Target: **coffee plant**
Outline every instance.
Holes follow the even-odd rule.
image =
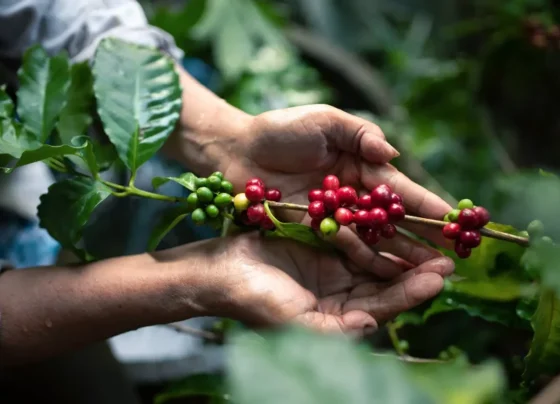
[[[135,184],[136,170],[156,154],[174,129],[182,104],[180,83],[172,60],[156,50],[111,39],[101,41],[92,64],[82,63],[71,65],[65,54],[49,57],[41,47],[32,47],[26,53],[19,74],[20,84],[15,103],[4,88],[0,90],[0,165],[6,175],[24,165],[42,161],[61,176],[42,198],[38,211],[41,226],[66,249],[75,253],[84,263],[97,258],[84,248],[83,231],[92,213],[106,198],[150,198],[170,203],[153,232],[145,251],[154,251],[166,234],[189,215],[195,224],[219,228],[223,235],[238,231],[260,231],[263,237],[289,238],[322,249],[334,249],[330,242],[342,226],[353,226],[366,244],[373,246],[382,238],[394,238],[399,223],[407,222],[440,228],[445,238],[455,241],[455,252],[443,251],[456,259],[456,275],[447,280],[443,292],[422,309],[404,313],[386,325],[395,353],[384,353],[338,337],[318,335],[299,329],[260,334],[237,330],[227,342],[228,361],[226,378],[216,375],[196,375],[174,385],[155,399],[159,404],[183,396],[207,396],[214,402],[265,403],[483,403],[526,402],[560,371],[560,278],[557,267],[560,251],[541,222],[535,220],[524,231],[490,221],[490,212],[466,198],[440,220],[411,216],[405,211],[403,198],[383,184],[362,195],[330,174],[318,188],[308,190],[308,206],[282,202],[282,190],[268,187],[260,178],[248,178],[245,189],[236,190],[220,171],[204,178],[188,172],[178,177],[153,177],[153,191],[139,189]],[[404,327],[425,324],[430,318],[445,312],[459,312],[516,330],[533,330],[527,341],[523,360],[513,367],[492,358],[474,363],[464,352],[451,346],[434,358],[420,358],[409,355],[415,346],[399,336]],[[306,211],[312,219],[310,226],[279,221],[276,212],[288,209]],[[105,180],[103,171],[118,164],[128,171],[130,180],[124,185]],[[186,198],[157,193],[157,189],[171,180],[192,192]],[[87,135],[98,119],[110,143],[106,144]],[[560,189],[560,179],[541,171],[541,179],[551,188]]]

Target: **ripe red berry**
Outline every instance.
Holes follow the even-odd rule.
[[[387,212],[389,216],[389,220],[394,223],[398,222],[404,219],[405,217],[406,212],[404,206],[400,204],[394,203],[392,203],[389,207],[387,211]]]
[[[249,222],[253,224],[257,224],[261,222],[265,216],[265,210],[263,204],[259,203],[252,205],[248,207],[247,212],[247,217]]]
[[[467,248],[474,248],[479,246],[481,242],[481,237],[480,232],[472,230],[465,230],[467,231],[462,231],[459,236],[459,240],[461,244],[465,246]]]
[[[444,237],[448,239],[456,239],[458,238],[460,233],[461,233],[461,226],[457,223],[447,223],[443,228],[442,232],[443,232]]]
[[[358,225],[356,227],[357,234],[362,238],[364,237],[367,232],[372,228],[368,226]]]
[[[311,220],[310,227],[313,229],[317,231],[321,230],[320,229],[320,225],[322,221],[322,218],[314,218]]]
[[[361,237],[365,244],[371,246],[377,244],[380,240],[381,236],[379,231],[371,228],[370,228],[365,231]]]
[[[262,201],[264,197],[264,188],[258,185],[253,185],[246,186],[245,194],[248,200],[254,203],[257,203]]]
[[[371,191],[371,195],[373,206],[378,207],[387,207],[391,203],[392,199],[392,194],[391,190],[388,185],[383,184],[378,186]]]
[[[265,199],[272,201],[279,202],[281,199],[281,191],[275,188],[270,188],[265,190]]]
[[[351,224],[353,220],[353,214],[349,209],[341,207],[337,209],[334,215],[335,220],[336,220],[340,225],[347,226]]]
[[[471,209],[462,209],[461,211],[458,218],[458,222],[461,226],[463,229],[467,230],[472,229],[476,229],[478,226],[478,217],[476,213]]]
[[[326,215],[326,210],[323,202],[319,201],[315,201],[308,205],[308,212],[311,218],[316,219],[323,219]]]
[[[357,202],[357,205],[359,209],[370,210],[373,206],[372,199],[370,194],[367,194],[360,197]]]
[[[274,224],[268,215],[265,214],[265,215],[261,221],[260,224],[261,227],[266,230],[273,230],[275,229],[275,225]]]
[[[455,253],[456,253],[458,257],[463,259],[468,258],[471,254],[472,250],[459,242],[455,242]]]
[[[488,211],[488,210],[483,207],[479,206],[473,208],[478,220],[478,227],[481,228],[487,225],[490,221],[490,215]]]
[[[338,190],[340,186],[340,182],[338,178],[334,175],[329,175],[324,178],[323,183],[323,189],[326,190]]]
[[[324,191],[320,189],[312,189],[314,190],[310,190],[308,194],[308,198],[309,202],[319,201],[323,201],[324,197]]]
[[[344,186],[337,190],[337,195],[339,200],[340,206],[346,207],[356,205],[358,198],[356,190],[352,187],[348,186]]]
[[[393,203],[402,204],[403,200],[402,198],[399,194],[393,193],[391,195],[391,202]]]
[[[257,177],[253,177],[246,182],[246,188],[250,186],[251,185],[256,185],[261,187],[262,188],[266,187],[265,186],[264,181],[261,179]]]
[[[330,212],[335,211],[340,205],[339,200],[337,195],[337,191],[331,190],[326,190],[324,193],[324,198],[323,202],[326,210]]]
[[[387,213],[384,209],[377,207],[378,208],[373,208],[370,212],[370,221],[371,225],[375,228],[380,229],[384,226],[389,223],[389,218]]]
[[[357,226],[370,226],[371,223],[370,212],[369,212],[365,210],[359,210],[354,213],[354,222],[355,222]]]
[[[395,237],[397,233],[397,231],[396,227],[392,224],[388,224],[384,226],[381,231],[381,236],[387,239],[391,239]]]

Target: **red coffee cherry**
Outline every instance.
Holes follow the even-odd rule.
[[[342,207],[337,209],[334,215],[335,220],[341,225],[346,226],[350,225],[352,223],[354,214],[348,209]]]
[[[382,237],[387,239],[391,239],[395,237],[397,233],[397,231],[396,227],[392,224],[388,224],[384,226],[381,231],[381,235]]]
[[[264,197],[264,188],[258,185],[253,185],[246,186],[245,194],[248,200],[254,203],[257,203],[262,201]]]
[[[475,229],[478,227],[478,215],[471,209],[462,209],[461,211],[458,218],[458,222],[461,226],[462,228],[466,230]]]
[[[327,211],[332,212],[336,210],[340,205],[339,200],[337,195],[337,191],[331,190],[326,190],[324,193],[324,198],[323,202],[325,207]]]
[[[371,223],[370,212],[369,212],[365,210],[359,210],[354,213],[354,222],[355,222],[357,226],[370,226]]]
[[[384,209],[377,207],[378,208],[373,208],[370,212],[370,221],[371,225],[375,228],[380,229],[384,226],[389,223],[389,218],[387,213]]]
[[[357,205],[359,209],[370,210],[373,206],[372,199],[370,194],[367,194],[360,197],[357,202]]]
[[[356,228],[357,233],[362,239],[365,235],[371,228],[369,225],[364,226],[362,225],[357,225]]]
[[[319,201],[323,201],[324,197],[324,191],[321,189],[311,189],[308,194],[308,198],[309,202]]]
[[[340,186],[340,182],[338,178],[334,175],[329,175],[324,178],[323,183],[323,189],[326,190],[338,190]]]
[[[477,217],[478,223],[478,227],[481,228],[485,226],[489,223],[491,218],[489,213],[488,210],[483,207],[479,206],[476,207],[472,209],[475,213]]]
[[[371,228],[364,232],[364,233],[361,238],[364,242],[367,245],[372,246],[376,244],[380,241],[381,236],[379,231]]]
[[[444,226],[442,231],[445,238],[454,240],[458,238],[461,232],[461,226],[457,223],[449,223]]]
[[[246,188],[250,186],[251,185],[256,185],[262,188],[266,187],[265,186],[264,181],[261,179],[257,177],[253,177],[246,182]]]
[[[274,224],[268,215],[265,214],[265,215],[261,221],[260,224],[261,228],[262,228],[265,230],[273,230],[275,229],[275,225]]]
[[[317,231],[321,230],[320,229],[320,225],[322,221],[323,218],[314,218],[311,220],[310,227]]]
[[[326,215],[326,210],[323,202],[319,201],[315,201],[308,205],[308,213],[312,219],[320,219],[322,220]]]
[[[263,204],[259,203],[258,204],[254,204],[248,207],[247,212],[247,217],[250,223],[254,224],[261,223],[263,219],[265,216],[265,210]]]
[[[391,196],[391,202],[394,203],[398,204],[402,204],[403,200],[401,196],[400,195],[396,193],[392,193]]]
[[[469,257],[470,256],[472,251],[471,249],[466,247],[462,244],[460,242],[456,242],[455,245],[455,252],[459,258],[465,259]]]
[[[377,207],[381,207],[385,208],[391,203],[392,199],[392,193],[390,187],[384,184],[378,186],[371,191],[371,195],[373,206]]]
[[[394,203],[392,203],[389,207],[387,211],[387,212],[389,216],[389,220],[394,223],[398,222],[404,219],[405,217],[406,212],[404,206],[400,204]]]
[[[357,193],[355,189],[349,186],[345,186],[337,189],[337,194],[340,205],[344,207],[352,206],[356,204],[358,199]]]
[[[480,232],[473,230],[465,230],[467,231],[462,231],[459,236],[459,240],[462,245],[467,248],[474,248],[479,246],[481,242],[481,237]]]
[[[281,199],[281,191],[275,188],[270,188],[265,190],[265,199],[269,200],[270,201],[279,202]]]

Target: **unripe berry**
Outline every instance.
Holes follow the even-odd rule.
[[[472,250],[468,248],[459,242],[455,242],[455,252],[459,258],[464,259],[468,258],[471,254]]]
[[[384,226],[389,223],[389,218],[387,213],[384,209],[377,207],[378,208],[373,208],[370,212],[370,221],[371,225],[375,228],[380,229]]]
[[[222,179],[216,176],[212,175],[213,176],[208,177],[208,186],[211,190],[215,191],[219,191],[221,187],[221,185]]]
[[[235,196],[233,200],[234,205],[235,209],[239,212],[245,211],[249,206],[250,202],[246,196],[245,193],[240,193]]]
[[[447,214],[451,222],[457,222],[461,211],[457,209],[453,209]]]
[[[467,209],[471,209],[474,207],[474,203],[469,199],[464,199],[460,201],[459,201],[457,206],[459,210]]]
[[[528,224],[527,230],[529,234],[530,238],[535,238],[541,236],[544,232],[544,227],[543,223],[539,220],[535,220]]]
[[[374,207],[381,207],[385,208],[391,203],[392,199],[392,193],[390,187],[384,184],[378,186],[371,191],[371,195],[372,201]]]
[[[490,215],[488,211],[488,210],[483,207],[479,206],[475,207],[473,210],[477,216],[478,223],[478,227],[481,228],[487,225],[490,221]]]
[[[281,191],[275,188],[270,188],[265,190],[265,199],[276,202],[279,202],[281,199]]]
[[[198,200],[203,203],[208,203],[212,201],[214,197],[213,193],[209,188],[205,187],[201,187],[196,190],[197,197],[198,195]]]
[[[443,228],[442,233],[443,231],[443,236],[448,239],[453,239],[453,240],[458,238],[461,232],[461,226],[457,223],[447,223]]]
[[[381,231],[381,236],[387,239],[391,239],[395,237],[397,233],[397,231],[396,227],[392,224],[388,224],[384,226]]]
[[[264,181],[261,179],[257,177],[253,177],[246,182],[246,188],[250,186],[251,185],[256,185],[262,188],[266,187],[265,186]]]
[[[197,208],[192,212],[191,217],[192,221],[197,225],[203,225],[206,219],[206,215],[203,209],[199,208]]]
[[[219,213],[219,210],[217,206],[212,204],[211,204],[207,206],[205,210],[206,214],[211,218],[215,218],[218,217]]]
[[[389,216],[389,220],[394,223],[398,222],[404,219],[405,217],[406,212],[404,206],[400,204],[392,203],[389,207],[387,211],[387,212]]]
[[[308,207],[308,213],[311,218],[316,219],[322,219],[324,218],[326,214],[326,210],[323,202],[319,201],[315,201],[311,203],[310,203]]]
[[[233,199],[231,195],[227,193],[219,193],[214,199],[214,203],[217,207],[221,208],[225,208],[229,206],[232,202],[232,198]]]
[[[461,232],[459,236],[459,240],[461,244],[468,248],[474,248],[479,246],[481,242],[481,236],[479,232],[478,231],[470,230],[466,230]]]
[[[320,225],[322,220],[322,218],[314,218],[311,220],[310,227],[313,229],[317,231],[321,230],[320,229]]]
[[[353,220],[353,214],[349,209],[341,207],[337,209],[334,215],[335,220],[336,220],[340,225],[347,226],[351,224]]]
[[[248,185],[246,188],[245,193],[248,200],[254,203],[257,203],[262,201],[264,197],[264,188],[260,186],[256,185]]]
[[[260,224],[261,228],[262,228],[265,230],[273,230],[275,229],[275,225],[268,215],[265,215],[261,221]]]
[[[233,184],[230,182],[226,180],[222,180],[221,185],[221,191],[230,194],[234,193],[233,192]]]
[[[196,178],[194,182],[195,182],[195,185],[196,189],[197,189],[201,187],[207,187],[208,185],[208,179],[204,177],[199,177],[201,178]]]
[[[323,189],[326,190],[338,190],[340,186],[340,182],[338,178],[334,175],[328,175],[324,178],[323,183]]]
[[[463,209],[460,213],[458,218],[458,222],[461,226],[462,228],[466,230],[475,229],[478,227],[478,218],[475,212],[471,209]]]
[[[308,201],[311,202],[319,201],[323,201],[324,197],[324,191],[320,189],[313,189],[309,191],[308,196]]]
[[[396,193],[392,193],[391,196],[391,202],[393,203],[402,204],[403,200],[401,196],[400,195]]]
[[[450,217],[449,219],[449,214],[446,214],[443,219],[443,221],[447,222],[451,222]]]
[[[339,201],[337,194],[337,192],[333,190],[326,190],[324,193],[324,198],[323,202],[325,207],[327,211],[332,212],[334,211],[340,206]]]
[[[361,196],[358,200],[357,205],[359,209],[370,210],[373,206],[372,199],[370,194],[368,194]]]
[[[257,203],[249,206],[247,210],[247,217],[250,223],[255,224],[256,224],[260,223],[263,219],[265,215],[265,210],[263,204],[259,203]]]
[[[217,171],[210,175],[212,176],[215,176],[219,178],[221,179],[219,180],[223,180],[224,176],[222,172],[218,171]]]
[[[354,213],[354,222],[355,222],[357,226],[370,226],[371,222],[370,216],[370,212],[369,212],[365,210],[359,210]]]
[[[361,235],[361,239],[363,240],[366,245],[372,246],[376,244],[380,241],[381,235],[380,236],[380,231],[369,228]]]
[[[339,226],[337,222],[331,218],[326,218],[321,221],[320,228],[321,232],[327,237],[332,237],[337,234],[339,230]]]
[[[198,206],[198,195],[194,192],[193,191],[187,198],[187,207],[188,211],[194,211]]]
[[[355,189],[349,186],[345,186],[337,189],[337,194],[340,205],[344,207],[352,206],[356,204],[358,199],[357,193]]]

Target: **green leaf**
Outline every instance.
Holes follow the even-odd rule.
[[[197,177],[193,173],[187,172],[189,173],[185,173],[178,177],[154,177],[152,180],[152,186],[156,189],[168,182],[171,181],[175,182],[187,189],[191,191],[196,191],[195,181]]]
[[[541,177],[550,178],[558,179],[558,177],[556,174],[548,172],[542,169],[539,169],[539,174]]]
[[[96,52],[93,70],[94,78],[94,92],[97,100],[98,112],[107,135],[114,145],[121,160],[133,173],[159,150],[175,127],[180,113],[182,99],[178,76],[171,59],[158,50],[134,45],[115,39],[103,39]]]
[[[227,402],[229,397],[224,391],[224,381],[222,376],[211,374],[196,374],[173,384],[162,393],[155,397],[154,404],[163,404],[176,399],[196,396],[199,397],[209,397],[217,400],[212,402]]]
[[[264,205],[267,214],[275,225],[276,229],[268,234],[272,236],[291,239],[318,248],[332,251],[334,247],[329,243],[319,237],[311,227],[298,223],[284,223],[279,221],[274,215],[266,201]]]
[[[524,380],[529,382],[540,376],[552,376],[557,374],[560,369],[560,301],[552,290],[548,289],[544,289],[541,293],[537,308],[531,320],[534,333],[529,352],[525,359],[525,370],[523,376]]]
[[[69,63],[67,56],[63,54],[49,58],[45,50],[37,45],[28,49],[24,55],[22,67],[19,71],[19,88],[17,94],[18,104],[17,111],[27,130],[33,135],[35,139],[43,143],[48,139],[54,127],[59,114],[66,103],[66,96],[70,82]]]
[[[83,229],[95,208],[111,194],[111,189],[100,182],[88,177],[74,177],[56,183],[49,187],[48,193],[41,196],[41,202],[38,208],[38,215],[41,227],[45,228],[51,236],[55,239],[65,248],[71,249],[84,258],[86,254],[76,245],[81,241]]]
[[[30,133],[21,125],[16,122],[11,122],[13,121],[5,119],[0,121],[0,155],[8,155],[14,158],[19,159],[25,151],[37,149],[43,144],[36,140],[35,136]]]
[[[167,233],[168,233],[181,221],[188,215],[187,206],[179,206],[167,210],[163,214],[160,220],[157,224],[152,231],[150,238],[148,242],[148,251],[154,251],[163,239]]]
[[[534,297],[538,290],[538,286],[534,284],[523,283],[507,278],[493,279],[490,281],[478,281],[464,280],[452,281],[446,278],[445,286],[445,290],[472,297],[486,300],[501,301],[510,301],[522,298],[529,298]]]
[[[60,140],[64,144],[70,144],[72,139],[77,136],[85,135],[87,129],[92,121],[92,114],[94,105],[93,88],[93,79],[88,62],[73,64],[71,71],[71,81],[67,97],[67,102],[60,114],[59,120],[56,126]]]
[[[14,111],[14,105],[12,100],[6,91],[6,86],[0,86],[0,119],[12,119]]]

